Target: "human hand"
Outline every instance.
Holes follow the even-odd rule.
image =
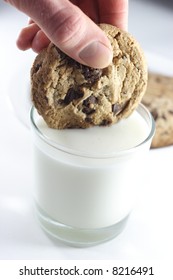
[[[74,0],[70,1],[66,0],[4,0],[11,4],[21,11],[28,15],[32,20],[29,21],[29,25],[23,29],[19,35],[17,42],[18,47],[22,50],[32,48],[34,51],[39,52],[51,41],[66,54],[81,63],[96,68],[104,68],[112,61],[112,51],[110,43],[103,32],[95,23],[106,23],[111,24],[123,29],[127,29],[128,5],[128,0],[84,0],[80,1]]]

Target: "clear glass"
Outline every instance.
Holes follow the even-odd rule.
[[[74,246],[89,246],[104,242],[113,238],[123,231],[135,201],[137,193],[140,187],[141,174],[147,164],[146,155],[149,150],[155,129],[153,118],[147,109],[141,103],[136,111],[146,124],[147,130],[145,138],[138,144],[125,149],[109,153],[97,153],[89,150],[72,149],[71,147],[61,144],[49,135],[45,134],[39,122],[40,117],[34,108],[31,109],[31,128],[33,140],[34,192],[34,197],[37,216],[40,223],[43,229],[52,236]],[[105,130],[101,126],[99,129]]]

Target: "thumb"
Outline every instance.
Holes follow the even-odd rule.
[[[96,68],[103,68],[107,66],[111,62],[112,58],[112,51],[110,43],[108,39],[102,30],[88,17],[76,6],[67,0],[39,0],[35,1],[31,0],[21,0],[17,1],[7,1],[14,5],[33,19],[39,26],[44,32],[49,39],[59,48],[65,53],[69,56],[81,63]]]

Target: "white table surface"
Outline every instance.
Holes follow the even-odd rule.
[[[160,260],[170,258],[173,250],[173,194],[172,190],[173,184],[172,168],[173,164],[173,146],[166,148],[149,151],[148,168],[142,171],[145,173],[145,182],[125,230],[116,239],[94,247],[86,248],[74,248],[52,240],[41,230],[35,218],[32,208],[32,197],[31,193],[32,181],[31,141],[30,132],[21,122],[22,115],[26,124],[28,117],[27,113],[23,116],[25,102],[28,91],[29,70],[35,55],[32,51],[22,52],[15,47],[15,41],[20,28],[26,24],[27,17],[0,1],[0,8],[0,125],[1,129],[0,144],[0,259],[38,259],[81,260],[85,259],[89,260],[116,259],[126,260],[141,259],[156,259]],[[173,10],[170,1],[152,1],[130,0],[129,30],[138,40],[144,49],[152,56],[153,63],[157,62],[159,71],[164,72],[173,70]],[[11,107],[10,98],[13,102],[13,106],[17,105],[18,109]]]

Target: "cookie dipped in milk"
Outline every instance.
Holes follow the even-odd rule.
[[[52,44],[40,54],[36,58],[31,72],[33,107],[31,111],[31,124],[33,139],[33,145],[34,175],[35,181],[33,189],[37,215],[42,227],[51,235],[74,246],[87,246],[97,244],[108,240],[116,236],[123,230],[133,206],[139,183],[142,168],[141,164],[145,164],[146,151],[149,150],[154,131],[154,123],[150,113],[140,102],[146,88],[147,80],[147,70],[142,50],[130,34],[109,25],[100,25],[111,41],[113,52],[113,60],[111,65],[104,69],[95,69],[82,65],[65,55]]]

